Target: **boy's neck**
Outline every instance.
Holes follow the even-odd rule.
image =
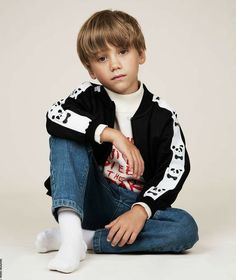
[[[109,89],[105,87],[104,87],[107,92],[113,95],[115,94],[116,95],[123,96],[138,95],[143,90],[143,86],[142,82],[138,81],[138,89],[136,91],[126,94],[124,94],[118,93]]]

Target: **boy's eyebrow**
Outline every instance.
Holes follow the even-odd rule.
[[[107,50],[100,50],[96,52],[95,52],[93,56],[96,57],[97,57],[106,53]]]
[[[96,52],[95,51],[95,55],[99,55],[103,53],[107,52],[107,50],[100,50]]]
[[[97,56],[105,53],[109,51],[109,48],[104,48],[106,49],[101,49],[95,52],[94,55]],[[121,47],[116,47],[116,49],[129,49],[129,47],[125,47],[119,46]]]

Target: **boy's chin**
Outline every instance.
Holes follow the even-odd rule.
[[[137,91],[140,85],[139,81],[138,83],[137,81],[137,86],[135,86],[131,87],[127,85],[127,84],[122,81],[121,83],[117,83],[114,85],[110,85],[110,84],[108,85],[100,83],[104,86],[104,87],[118,94],[129,94],[133,93]]]

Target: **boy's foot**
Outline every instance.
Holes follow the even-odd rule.
[[[36,238],[35,245],[37,252],[42,253],[46,253],[52,251],[58,251],[61,245],[61,238],[60,229],[58,228],[49,228],[44,230],[39,233],[38,234]],[[95,233],[95,231],[82,229],[83,240],[84,240],[87,246],[87,249],[93,249],[93,237]]]
[[[76,270],[79,266],[81,260],[85,259],[86,256],[87,246],[83,239],[82,234],[81,220],[77,213],[68,208],[61,207],[58,211],[58,219],[60,231],[61,239],[61,243],[60,248],[56,256],[49,262],[48,267],[50,270],[54,270],[66,273],[70,273]]]
[[[37,235],[35,243],[36,248],[39,253],[45,253],[47,252],[59,250],[61,243],[60,229],[58,228],[48,228]],[[69,265],[66,260],[61,259],[61,260],[54,258],[49,264],[49,269],[56,270],[58,270],[55,268],[61,267],[62,271],[67,273],[72,271],[78,267],[78,264],[76,263],[73,264],[73,261],[69,261]],[[82,240],[83,245],[82,246],[82,253],[80,257],[80,261],[84,260],[86,256],[86,251],[87,247],[85,242],[83,241]]]
[[[54,270],[66,273],[70,273],[78,269],[80,262],[86,258],[86,255],[87,247],[84,241],[82,241],[80,246],[81,250],[71,250],[70,246],[67,247],[66,245],[61,247],[56,256],[49,262],[48,267],[49,270]]]
[[[59,250],[61,243],[61,239],[60,232],[59,228],[48,228],[38,234],[36,238],[35,245],[37,252],[42,253],[50,252],[51,251],[55,251]]]

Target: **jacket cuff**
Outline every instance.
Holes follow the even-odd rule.
[[[103,131],[107,126],[108,128],[108,126],[104,124],[99,124],[101,125],[98,125],[95,131],[94,138],[94,139],[97,143],[102,144],[100,137]]]
[[[101,124],[98,120],[94,119],[96,120],[92,120],[89,125],[87,129],[86,130],[86,137],[89,142],[93,142],[95,141],[94,138],[96,128]]]
[[[148,216],[147,220],[148,219],[151,217],[152,213],[150,208],[146,203],[142,202],[138,202],[134,203],[131,207],[132,210],[133,206],[138,205],[142,205],[140,206],[144,207],[145,210]]]

